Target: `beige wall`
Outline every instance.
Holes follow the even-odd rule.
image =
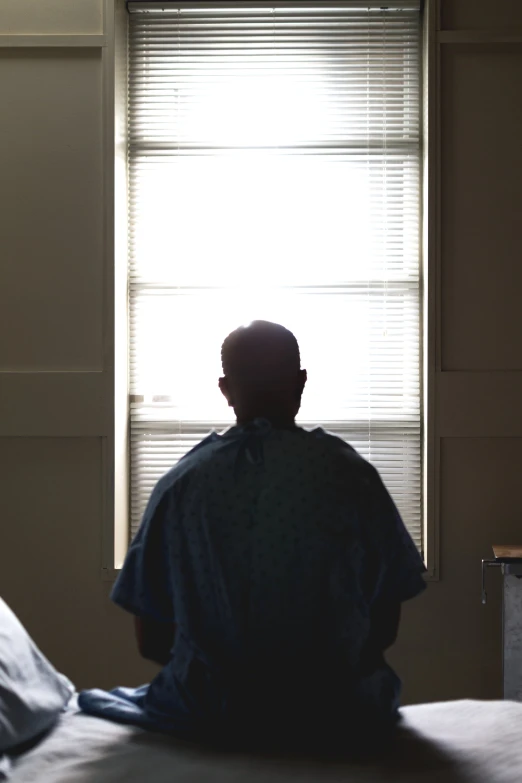
[[[431,368],[435,388],[432,407],[435,463],[434,509],[439,528],[439,581],[431,583],[425,596],[405,608],[401,638],[391,657],[405,680],[405,698],[412,701],[474,697],[488,698],[501,696],[501,647],[500,576],[496,571],[489,572],[489,603],[483,608],[480,601],[480,558],[491,556],[492,543],[522,542],[522,230],[522,4],[516,0],[441,0],[433,16],[436,25],[430,146],[432,154],[429,213],[434,231],[430,257],[434,302],[434,341]]]
[[[0,11],[0,173],[1,258],[0,323],[0,591],[24,621],[47,655],[79,685],[138,684],[153,672],[133,652],[130,621],[107,601],[108,585],[100,576],[112,549],[107,523],[113,515],[112,466],[114,450],[114,403],[114,244],[112,195],[114,191],[114,3],[110,0],[3,0]],[[437,9],[433,84],[440,87],[432,97],[430,192],[433,235],[430,274],[433,279],[434,350],[432,359],[435,511],[440,528],[439,581],[431,582],[425,596],[405,608],[402,634],[391,658],[406,681],[406,701],[500,695],[500,625],[498,573],[492,572],[489,606],[480,605],[480,562],[495,541],[522,541],[522,322],[518,306],[521,291],[522,137],[522,4],[509,0],[447,0]],[[117,258],[124,254],[116,236]]]
[[[102,580],[102,565],[109,563],[111,552],[110,521],[113,515],[112,467],[114,448],[114,355],[113,312],[114,242],[112,196],[114,189],[114,3],[106,0],[2,0],[0,7],[0,450],[0,594],[12,605],[49,658],[80,686],[144,682],[152,672],[133,650],[131,620],[106,600],[110,584]]]

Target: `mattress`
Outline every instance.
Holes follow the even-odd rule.
[[[467,700],[407,707],[403,709],[403,722],[394,747],[388,757],[378,762],[354,763],[346,760],[209,750],[137,729],[81,714],[72,708],[64,714],[54,730],[37,746],[13,763],[10,779],[11,783],[113,783],[120,780],[130,783],[269,783],[364,783],[404,781],[443,781],[447,783],[520,783],[522,779],[522,704],[511,702],[483,702]]]

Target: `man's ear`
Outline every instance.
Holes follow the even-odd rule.
[[[301,404],[301,400],[304,389],[307,379],[307,371],[303,369],[298,371],[297,382],[295,388],[295,393],[297,402],[300,407]]]
[[[225,376],[219,378],[218,384],[221,392],[227,401],[229,407],[233,407],[233,403],[231,397],[228,380]]]

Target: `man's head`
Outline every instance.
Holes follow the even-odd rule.
[[[300,355],[297,340],[291,332],[280,325],[266,321],[255,321],[247,326],[239,327],[226,338],[223,344],[221,354],[224,377],[219,379],[219,386],[229,405],[234,408],[238,422],[244,423],[257,417],[268,418],[272,423],[286,425],[293,421],[300,407],[302,393],[307,379],[306,370],[300,370]]]

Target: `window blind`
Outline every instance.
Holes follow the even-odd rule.
[[[129,272],[131,432],[131,534],[135,533],[154,483],[209,431],[230,426],[232,413],[218,391],[221,341],[236,326],[258,318],[280,322],[295,332],[309,377],[298,422],[307,427],[320,425],[345,439],[378,468],[418,547],[422,547],[421,490],[419,212],[420,194],[420,99],[419,2],[381,3],[129,3]]]

